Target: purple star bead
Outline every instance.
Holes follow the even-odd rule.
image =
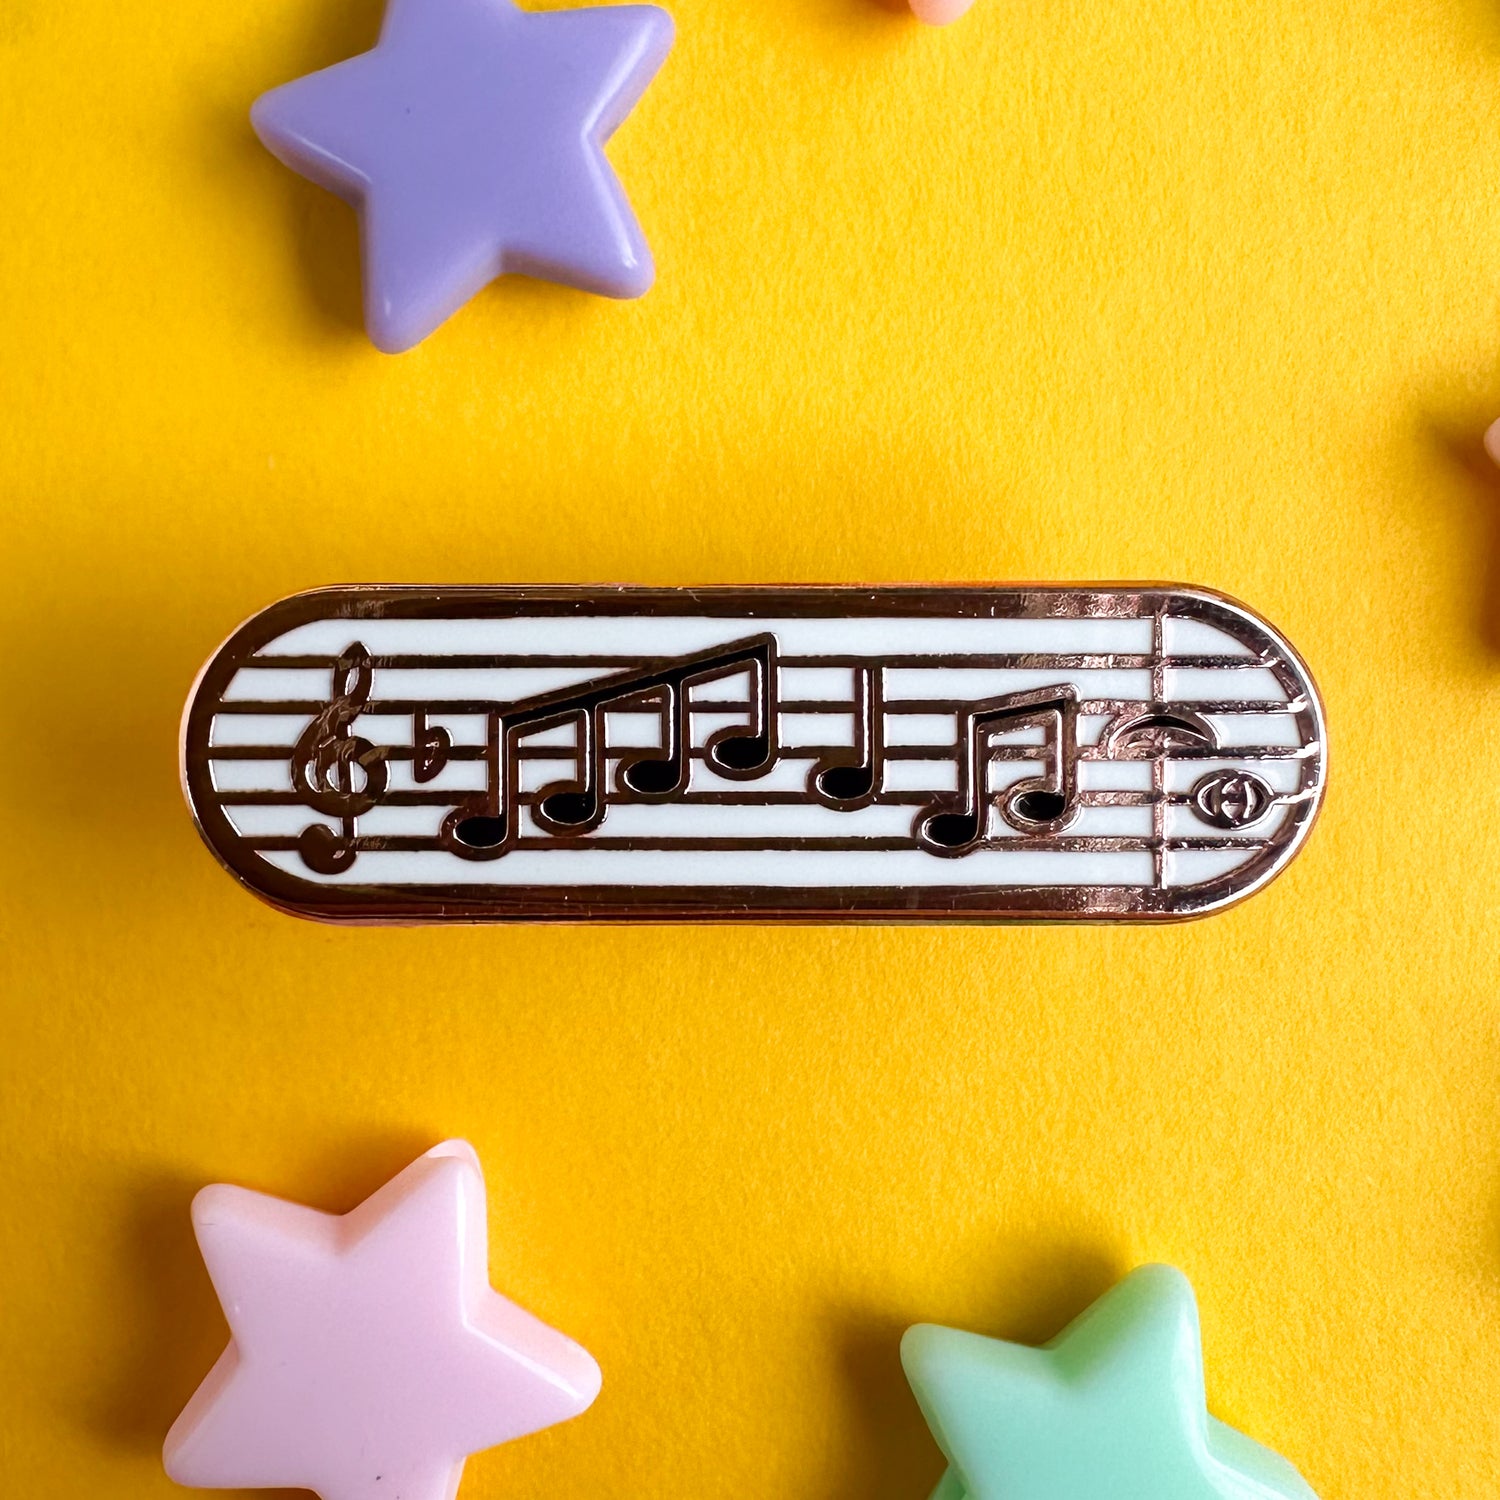
[[[389,354],[420,342],[491,280],[504,273],[529,274],[621,299],[644,294],[655,276],[650,251],[602,149],[663,62],[673,39],[672,19],[656,5],[624,5],[530,13],[505,0],[390,0],[375,49],[272,90],[254,103],[251,122],[266,147],[292,169],[352,202],[361,218],[366,326],[374,343]]]

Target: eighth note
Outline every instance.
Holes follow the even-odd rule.
[[[1004,820],[1023,835],[1042,836],[1060,832],[1076,819],[1077,693],[1072,684],[1008,694],[974,705],[962,715],[963,728],[958,745],[959,792],[938,797],[917,820],[914,836],[927,852],[946,857],[966,855],[984,841],[991,802],[988,787],[992,735],[1039,721],[1043,725],[1048,770],[1040,776],[1025,778],[1006,790],[998,802]]]
[[[509,810],[514,796],[514,770],[510,752],[510,735],[498,709],[487,710],[484,754],[485,786],[482,792],[461,802],[446,815],[439,829],[439,840],[442,847],[461,858],[472,860],[484,860],[498,857],[508,845],[513,833],[513,820]]]
[[[600,787],[604,729],[602,704],[578,710],[578,775],[574,780],[557,783],[539,790],[533,805],[533,817],[544,831],[559,835],[581,835],[596,826],[604,816],[604,803]]]
[[[764,774],[775,760],[775,639],[762,636],[709,653],[701,653],[648,679],[651,695],[659,700],[663,728],[661,748],[634,752],[620,760],[616,782],[625,791],[644,801],[664,801],[679,794],[686,786],[691,712],[688,693],[693,683],[710,681],[744,669],[752,674],[751,724],[718,730],[708,738],[704,752],[706,765],[718,775],[734,780],[748,780]]]
[[[617,781],[620,787],[646,801],[664,800],[676,794],[683,786],[686,771],[684,744],[688,730],[687,700],[684,690],[674,683],[667,683],[653,694],[659,701],[662,726],[662,748],[631,753],[622,758],[617,771]]]
[[[752,717],[750,726],[721,729],[709,736],[705,748],[705,761],[716,774],[732,780],[750,780],[765,774],[776,760],[776,662],[774,638],[767,636],[753,643],[743,656],[726,662],[726,669],[747,665],[754,680],[750,706]]]

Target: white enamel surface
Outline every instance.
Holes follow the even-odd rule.
[[[1021,887],[1037,886],[1064,887],[1085,883],[1124,888],[1152,884],[1152,856],[1133,852],[1088,855],[1085,874],[1082,856],[1051,852],[980,850],[962,860],[962,869],[916,850],[881,855],[811,850],[798,853],[794,863],[785,852],[693,851],[691,869],[684,869],[685,856],[664,851],[595,850],[570,852],[567,861],[554,852],[517,851],[494,863],[507,868],[504,883],[525,886],[613,885],[734,887],[747,885],[787,888],[857,886],[871,882],[906,887],[964,884]],[[322,884],[475,884],[475,864],[444,853],[420,856],[425,862],[418,871],[413,855],[401,853],[363,853],[352,870],[342,875],[318,878]],[[266,855],[277,868],[300,876],[304,869],[295,853]],[[868,862],[874,858],[882,860],[877,871]]]
[[[497,887],[1106,887],[1177,888],[1220,879],[1251,862],[1319,782],[1320,727],[1283,645],[1250,619],[1228,629],[1168,614],[1163,618],[1029,619],[901,618],[778,619],[689,617],[317,620],[287,631],[241,663],[228,682],[208,731],[210,786],[230,827],[267,865],[311,884]],[[529,798],[577,778],[577,722],[518,732],[519,840],[498,859],[463,860],[436,842],[446,814],[486,788],[487,705],[505,711],[538,694],[595,685],[654,661],[713,649],[768,632],[777,640],[778,761],[762,777],[734,782],[714,775],[701,753],[713,732],[746,726],[754,673],[740,668],[689,689],[692,763],[685,793],[664,804],[617,800],[619,755],[662,745],[662,717],[639,703],[604,710],[607,815],[583,841],[558,842],[534,821]],[[1079,811],[1062,844],[1016,832],[991,805],[984,845],[958,858],[936,857],[914,841],[928,798],[958,788],[963,709],[983,698],[1065,684],[1078,694]],[[289,843],[314,822],[339,829],[295,796],[289,766],[293,746],[334,692],[332,661],[358,641],[374,658],[367,706],[346,732],[396,752],[386,764],[386,801],[357,819],[358,840],[417,839],[422,848],[367,847],[338,875],[312,871]],[[856,678],[861,662],[891,662],[882,669],[885,757],[876,802],[850,812],[821,805],[806,790],[819,756],[856,742]],[[1216,757],[1113,759],[1107,732],[1131,714],[1166,705],[1200,713],[1220,738]],[[1209,825],[1188,801],[1193,787],[1210,771],[1253,772],[1279,800],[1250,828],[1228,830]],[[1021,778],[1043,776],[1050,763],[1039,724],[993,734],[987,786],[992,801]],[[451,758],[435,777],[418,784],[410,756],[417,708],[471,758]],[[796,840],[793,848],[760,848],[763,840]],[[649,840],[649,847],[616,848],[617,840]]]

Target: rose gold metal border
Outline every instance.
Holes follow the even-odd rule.
[[[341,924],[540,921],[626,923],[1161,923],[1197,918],[1235,905],[1273,880],[1305,842],[1321,807],[1327,778],[1327,734],[1323,707],[1311,672],[1289,642],[1250,608],[1217,591],[1172,584],[683,587],[672,589],[625,586],[337,586],[289,596],[250,618],[213,653],[194,682],[183,716],[180,759],[184,794],[199,833],[223,866],[250,891],[284,913]],[[862,616],[1041,619],[1141,618],[1155,616],[1169,605],[1175,618],[1202,620],[1244,641],[1247,626],[1277,650],[1276,670],[1291,698],[1303,700],[1297,715],[1305,744],[1313,748],[1305,797],[1292,806],[1282,830],[1255,858],[1226,877],[1180,888],[950,886],[819,888],[759,887],[503,887],[465,883],[422,888],[367,884],[318,885],[267,866],[246,850],[214,798],[208,755],[211,720],[239,661],[296,626],[318,620],[420,619],[571,615],[584,604],[592,616],[707,616],[753,624],[765,617],[850,618]]]

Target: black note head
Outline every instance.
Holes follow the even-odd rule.
[[[918,828],[918,839],[937,854],[965,854],[979,840],[981,829],[980,817],[966,812],[935,813],[923,819]]]
[[[874,769],[864,765],[836,765],[818,772],[815,778],[815,786],[818,793],[829,800],[837,802],[856,802],[869,796],[874,788]]]
[[[709,763],[717,770],[732,775],[741,775],[758,772],[768,767],[770,756],[770,741],[767,733],[755,734],[735,734],[713,741],[708,750]]]
[[[599,811],[599,799],[593,792],[568,789],[553,793],[540,800],[537,806],[537,814],[548,824],[565,829],[589,825],[597,819]]]
[[[488,851],[498,848],[505,843],[507,834],[507,820],[503,817],[488,815],[472,815],[462,819],[454,825],[453,834],[457,841],[470,849],[478,851]]]
[[[1054,823],[1067,813],[1070,805],[1067,799],[1060,791],[1038,788],[1021,792],[1011,800],[1009,810],[1014,817],[1022,822],[1039,825]]]
[[[669,795],[677,790],[682,779],[682,765],[669,758],[635,760],[621,769],[620,780],[627,789],[639,795],[648,797]]]

